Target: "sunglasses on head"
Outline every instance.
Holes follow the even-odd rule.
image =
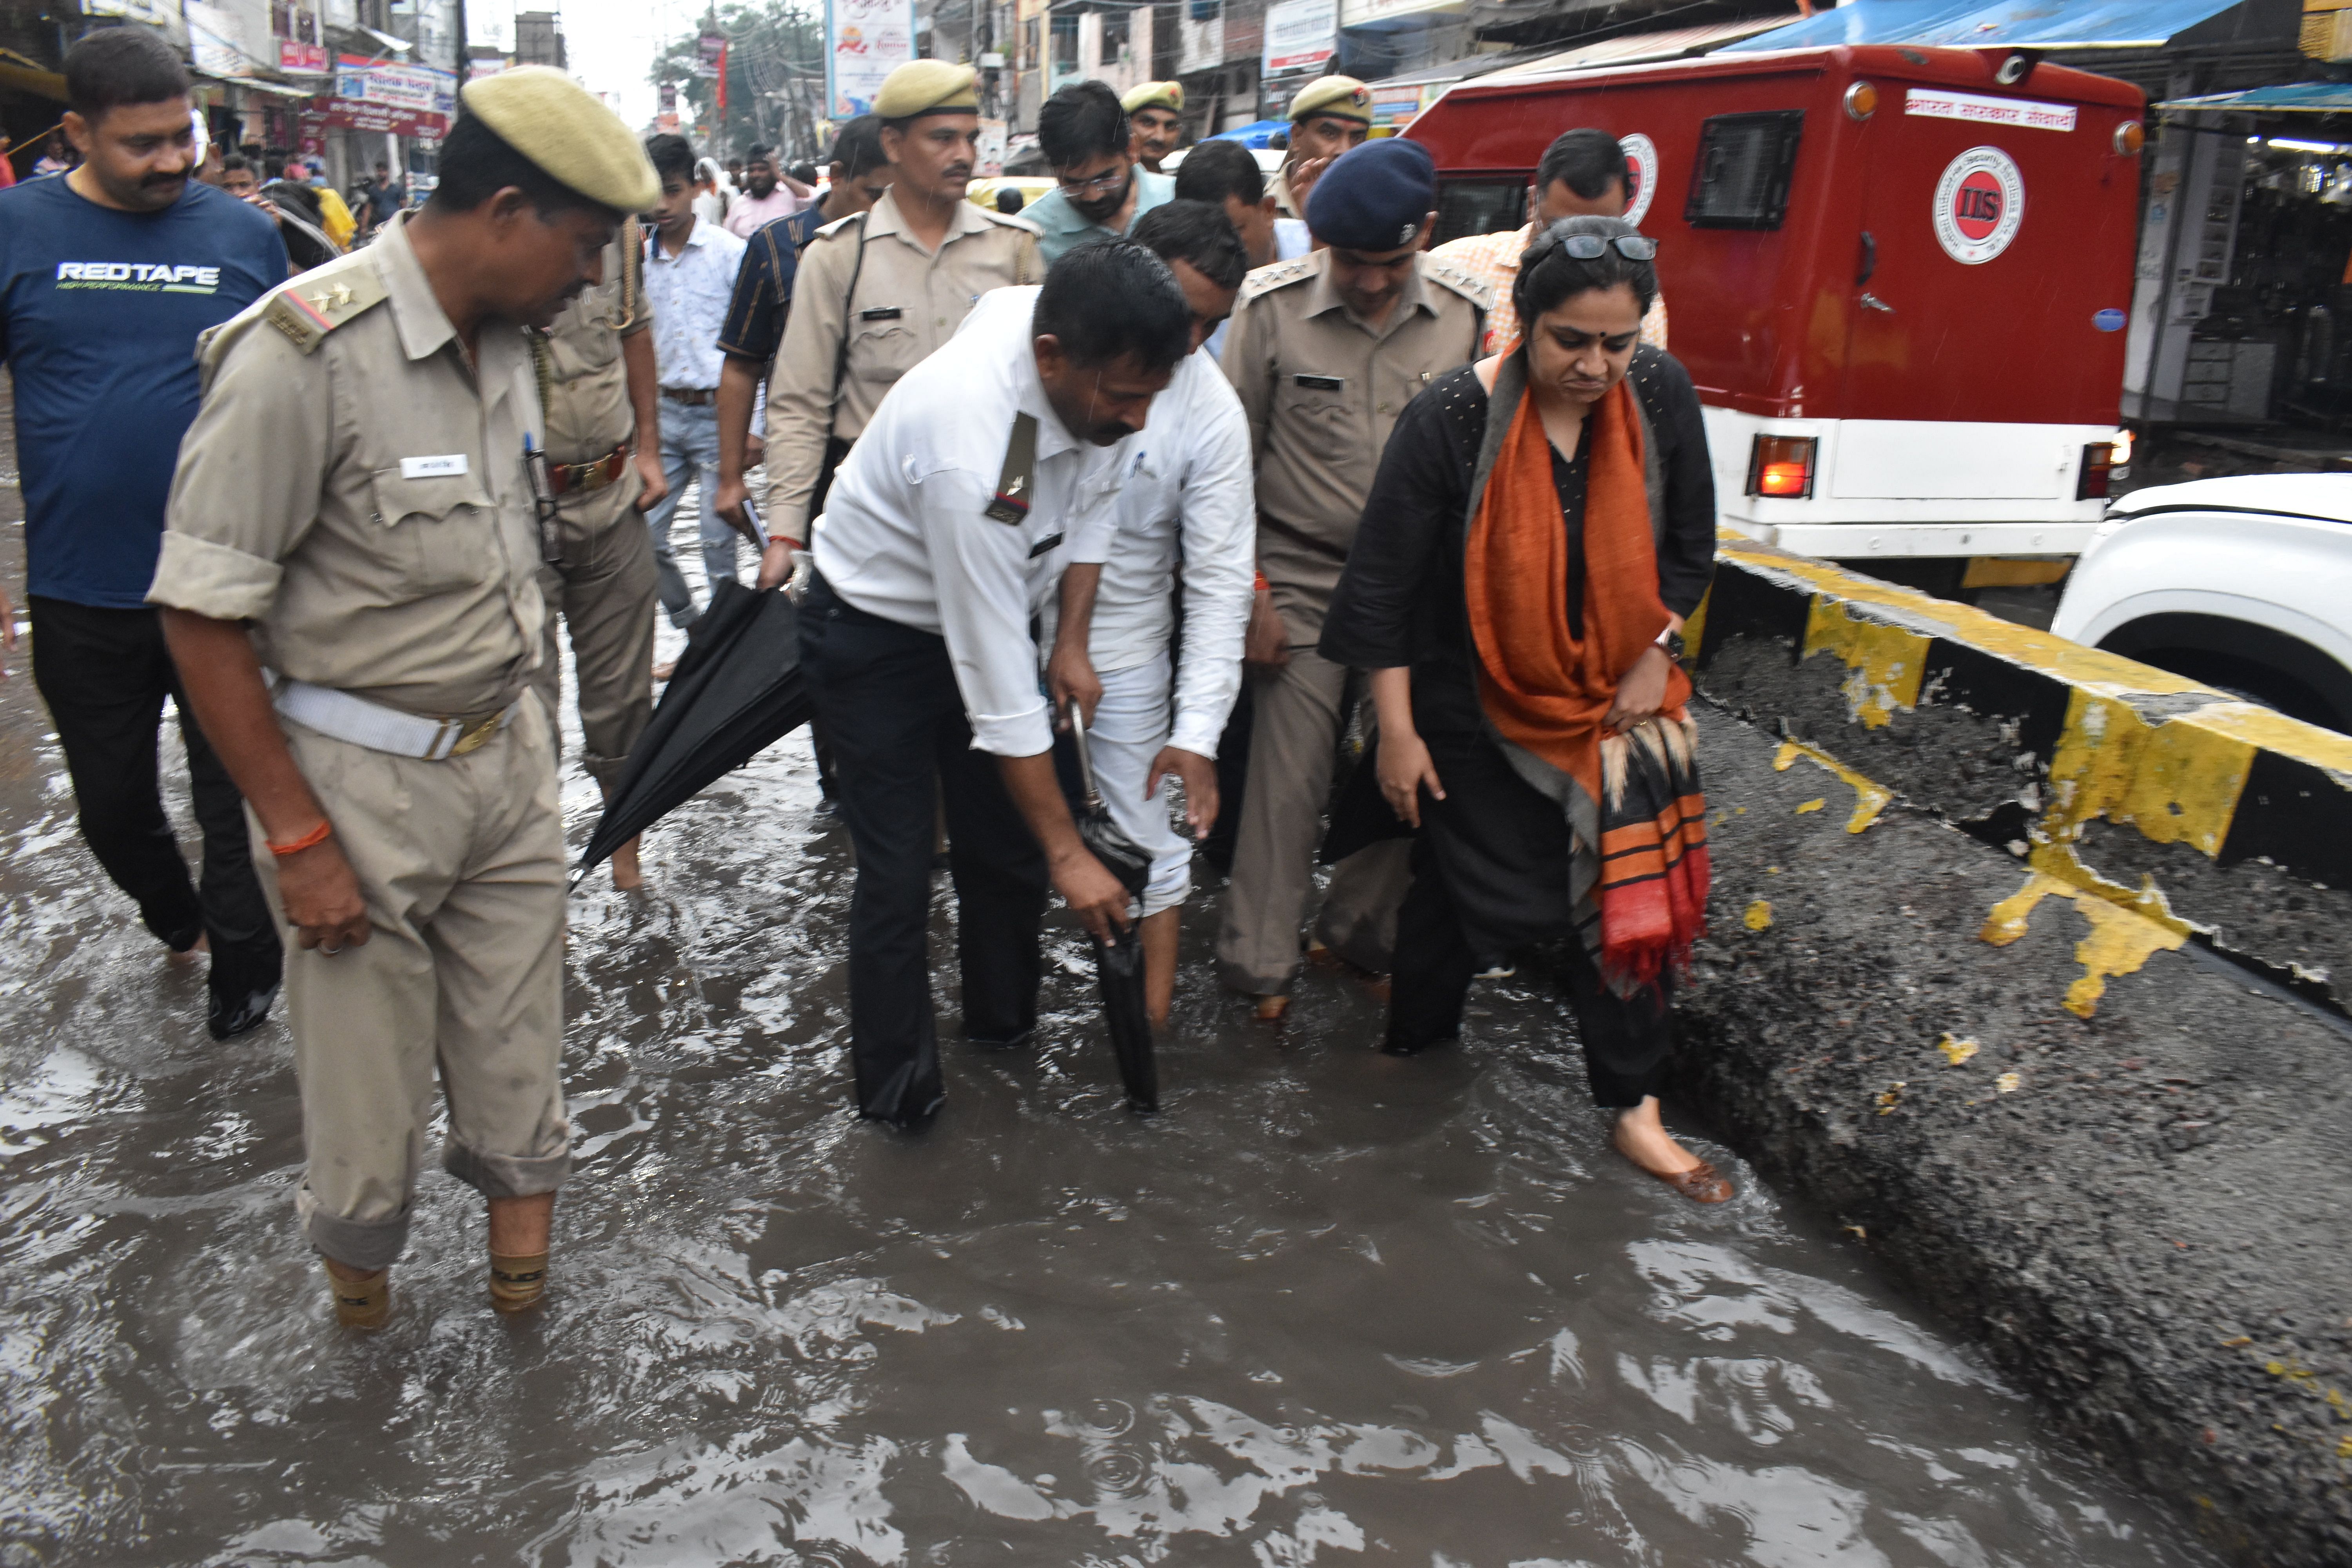
[[[1643,236],[1609,237],[1587,234],[1566,236],[1558,242],[1563,254],[1574,259],[1589,260],[1600,258],[1612,246],[1622,256],[1632,260],[1647,261],[1654,259],[1658,250],[1658,241]]]

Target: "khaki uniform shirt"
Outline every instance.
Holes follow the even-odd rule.
[[[643,249],[635,218],[628,219],[604,255],[604,282],[581,293],[543,332],[530,334],[547,428],[541,438],[553,464],[573,464],[599,460],[630,441],[635,430],[621,339],[649,330],[654,313],[643,288]]]
[[[1223,363],[1248,416],[1257,464],[1258,564],[1271,584],[1294,645],[1316,642],[1384,447],[1403,407],[1438,375],[1475,357],[1487,296],[1483,285],[1460,270],[1421,255],[1384,322],[1376,327],[1353,315],[1328,278],[1328,250],[1256,269],[1246,279],[1228,330]]]
[[[806,538],[810,500],[820,474],[828,437],[856,440],[891,385],[950,338],[981,294],[995,288],[1040,282],[1044,274],[1032,226],[959,200],[953,204],[950,230],[936,252],[926,251],[908,231],[893,189],[868,213],[822,227],[800,256],[791,310],[770,383],[766,464],[772,487],[767,522],[771,531]],[[837,401],[834,393],[836,361],[845,332],[849,342]]]
[[[219,619],[252,621],[266,668],[419,715],[479,717],[505,707],[524,690],[540,656],[543,610],[535,515],[522,457],[524,434],[541,426],[532,363],[521,328],[496,321],[482,325],[472,367],[407,238],[404,214],[374,244],[293,279],[199,341],[203,403],[181,448],[151,602]]]

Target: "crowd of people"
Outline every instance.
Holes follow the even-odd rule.
[[[1409,1056],[1457,1037],[1468,987],[1549,944],[1619,1150],[1696,1202],[1731,1193],[1658,1119],[1675,978],[1704,917],[1705,824],[1678,638],[1710,575],[1715,505],[1696,393],[1665,348],[1653,242],[1622,219],[1629,175],[1613,139],[1570,131],[1535,172],[1526,227],[1433,248],[1438,183],[1425,150],[1372,132],[1369,89],[1329,76],[1297,94],[1281,169],[1222,139],[1181,150],[1181,88],[1072,83],[1042,106],[1038,137],[1057,187],[1013,216],[968,201],[981,125],[973,70],[934,59],[901,66],[816,168],[782,169],[765,146],[724,172],[679,135],[638,140],[568,77],[530,67],[467,84],[427,200],[347,215],[373,241],[295,265],[271,191],[240,156],[200,181],[182,66],[153,35],[129,26],[90,34],[67,58],[71,173],[0,195],[0,343],[15,379],[36,677],[66,753],[85,838],[176,963],[208,954],[214,1036],[255,1028],[285,989],[309,1153],[297,1203],[346,1324],[383,1321],[438,1085],[450,1114],[443,1164],[488,1201],[491,1301],[511,1312],[539,1300],[571,1135],[560,1080],[565,851],[556,803],[558,621],[573,654],[584,769],[609,791],[651,717],[657,613],[688,628],[700,614],[669,541],[683,498],[698,492],[704,580],[793,593],[824,787],[855,847],[848,1026],[859,1112],[904,1129],[926,1124],[944,1100],[926,935],[941,832],[956,895],[964,1037],[1011,1049],[1035,1033],[1044,917],[1055,893],[1102,942],[1140,945],[1152,1023],[1168,1023],[1195,860],[1223,828],[1230,878],[1213,951],[1220,981],[1278,1024],[1308,962],[1391,987],[1384,1050]],[[1082,726],[1113,818],[1151,859],[1139,899],[1086,846],[1054,763],[1058,731]],[[166,696],[179,711],[205,845],[192,884],[160,801],[157,729]],[[644,879],[634,844],[612,862],[617,887]]]

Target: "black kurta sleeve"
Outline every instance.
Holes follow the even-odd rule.
[[[1713,471],[1699,400],[1686,370],[1668,353],[1645,345],[1637,350],[1629,374],[1649,416],[1652,430],[1658,442],[1664,483],[1664,529],[1657,554],[1660,598],[1677,616],[1688,616],[1701,603],[1712,577],[1717,525]]]
[[[1458,539],[1476,434],[1466,434],[1473,451],[1465,454],[1465,426],[1482,433],[1485,393],[1466,366],[1442,377],[1412,401],[1401,415],[1382,455],[1347,563],[1328,613],[1318,649],[1324,658],[1357,668],[1405,667],[1427,657],[1433,594],[1459,595]]]

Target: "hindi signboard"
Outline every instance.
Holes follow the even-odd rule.
[[[1338,25],[1338,0],[1286,0],[1265,8],[1261,73],[1266,75],[1322,68],[1335,56]]]
[[[876,94],[891,70],[913,58],[913,19],[911,0],[829,0],[826,13],[827,95],[833,117],[840,119],[871,111]]]

